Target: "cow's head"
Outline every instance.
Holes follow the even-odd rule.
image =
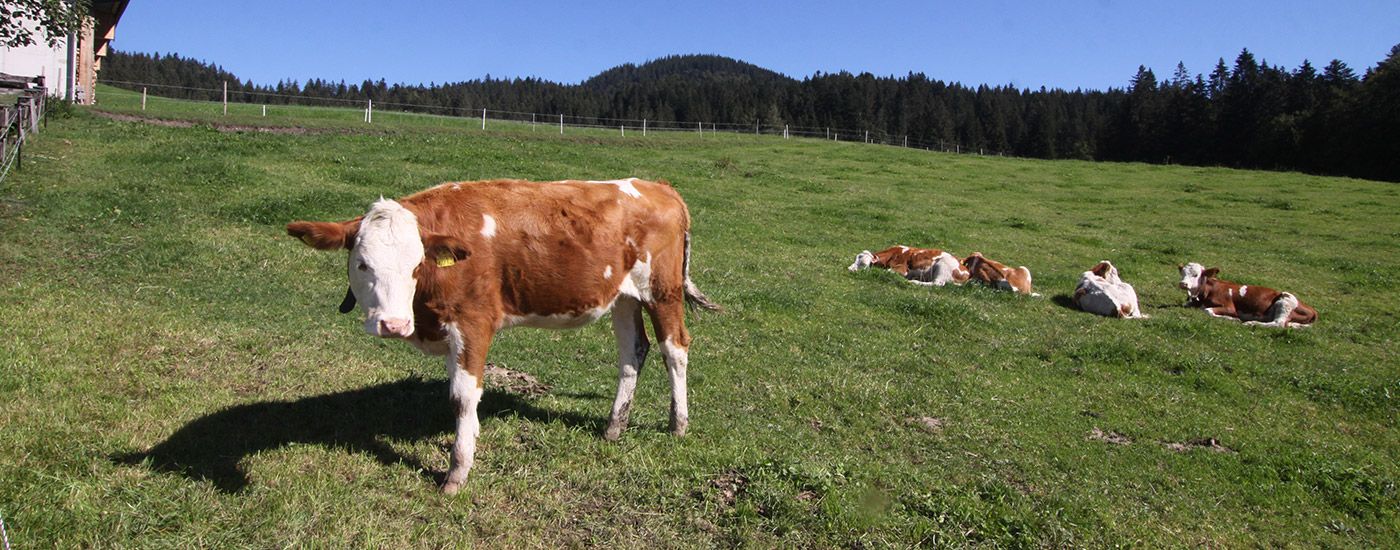
[[[343,222],[313,222],[299,221],[288,224],[287,234],[299,238],[312,247],[323,250],[347,249],[349,253],[347,268],[349,291],[340,311],[348,312],[358,300],[365,313],[365,329],[368,334],[383,337],[410,337],[414,331],[414,297],[422,270],[448,268],[470,256],[465,245],[454,237],[421,231],[416,215],[396,201],[383,199],[373,204],[366,216]]]
[[[1119,282],[1120,280],[1117,269],[1107,260],[1103,260],[1093,267],[1090,271],[1097,276],[1111,282]]]
[[[1187,291],[1189,295],[1194,296],[1199,294],[1202,286],[1210,279],[1214,278],[1220,268],[1213,268],[1207,269],[1201,264],[1193,262],[1178,266],[1182,277],[1178,287]]]
[[[849,271],[854,272],[869,267],[873,262],[875,258],[874,254],[868,250],[864,250],[856,256],[854,263],[847,267]]]

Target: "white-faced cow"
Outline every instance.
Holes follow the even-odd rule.
[[[321,250],[348,250],[349,290],[340,310],[347,312],[358,302],[365,312],[365,329],[370,335],[403,339],[429,354],[445,354],[451,395],[457,410],[456,437],[443,491],[457,493],[472,467],[479,426],[477,407],[483,393],[483,370],[493,335],[506,327],[576,328],[611,312],[619,353],[619,383],[605,437],[613,441],[625,429],[639,371],[650,348],[641,312],[649,313],[669,374],[672,389],[670,430],[683,436],[688,424],[686,376],[690,338],[684,322],[686,302],[709,310],[719,309],[689,280],[690,220],[685,202],[668,184],[631,179],[611,181],[568,181],[541,183],[512,180],[448,183],[396,200],[379,199],[364,216],[342,222],[292,222],[286,232]]]
[[[1010,268],[998,262],[986,258],[979,252],[974,252],[962,261],[961,265],[967,269],[970,279],[979,282],[996,289],[1009,290],[1032,296],[1041,296],[1033,292],[1031,274],[1027,267]]]
[[[1217,278],[1219,268],[1206,269],[1200,263],[1189,263],[1178,267],[1182,277],[1178,287],[1188,292],[1187,306],[1202,308],[1212,316],[1237,319],[1251,325],[1282,327],[1301,327],[1310,325],[1316,321],[1318,315],[1315,309],[1303,303],[1293,294],[1261,286],[1242,285]]]
[[[963,284],[968,278],[968,272],[959,263],[955,257],[947,252],[935,249],[912,248],[907,246],[897,245],[875,253],[865,250],[858,254],[848,270],[854,272],[872,266],[886,269],[896,272],[912,283],[933,286],[942,286],[948,283]]]
[[[1139,308],[1137,295],[1132,285],[1122,281],[1116,268],[1107,260],[1103,260],[1088,271],[1083,273],[1072,297],[1075,306],[1085,311],[1105,316],[1124,318],[1145,318]]]

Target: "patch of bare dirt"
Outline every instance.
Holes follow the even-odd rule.
[[[1221,444],[1216,438],[1195,438],[1182,442],[1163,442],[1163,445],[1169,450],[1176,452],[1189,452],[1195,450],[1206,450],[1219,453],[1232,453],[1236,451]]]
[[[208,126],[218,131],[231,133],[246,132],[298,135],[329,133],[355,133],[350,129],[310,128],[299,126],[263,126],[224,124],[175,119],[166,119],[94,110],[93,113],[109,119],[125,122],[136,122],[167,127],[189,128],[199,125]]]
[[[1132,439],[1124,434],[1112,431],[1104,431],[1095,426],[1086,437],[1087,440],[1103,442],[1116,445],[1128,445],[1132,443]]]
[[[723,505],[732,507],[743,492],[749,480],[746,476],[735,470],[730,470],[712,478],[709,482],[709,486],[716,490],[718,499]]]
[[[945,424],[945,420],[941,418],[925,416],[919,417],[906,417],[905,422],[926,432],[936,434],[941,433]]]
[[[552,386],[539,382],[536,378],[527,373],[511,370],[493,363],[486,363],[484,375],[488,382],[508,392],[528,397],[536,397],[550,393]]]

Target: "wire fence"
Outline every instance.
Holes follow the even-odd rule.
[[[884,145],[945,152],[1001,155],[1001,152],[964,148],[955,140],[922,140],[882,130],[803,126],[760,120],[749,122],[719,121],[690,121],[582,116],[563,113],[545,113],[494,109],[484,106],[447,106],[369,99],[353,99],[230,89],[226,82],[223,88],[207,88],[113,80],[104,80],[99,83],[141,93],[141,110],[146,110],[146,94],[153,90],[158,97],[222,103],[222,114],[228,115],[228,104],[261,106],[262,116],[267,116],[268,107],[273,107],[274,118],[286,117],[287,113],[278,114],[278,107],[293,106],[356,109],[361,123],[373,125],[376,116],[393,115],[431,116],[454,120],[465,127],[474,126],[487,130],[493,121],[531,125],[535,131],[553,130],[563,134],[570,128],[581,128],[616,131],[625,136],[629,134],[645,136],[654,132],[675,133],[757,135],[780,136],[787,139],[802,138]]]
[[[22,167],[22,158],[24,145],[30,135],[38,131],[45,112],[47,96],[43,77],[12,77],[5,75],[0,81],[0,184],[8,176],[11,170]]]

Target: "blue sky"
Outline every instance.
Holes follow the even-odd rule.
[[[799,2],[737,1],[682,2],[546,2],[246,0],[234,2],[133,0],[119,25],[115,47],[125,51],[172,52],[217,63],[241,77],[260,84],[314,78],[359,82],[367,78],[408,83],[458,81],[484,77],[532,76],[573,84],[608,68],[674,54],[701,53],[726,55],[799,78],[821,71],[903,75],[911,71],[966,84],[1013,84],[1020,87],[1101,88],[1124,87],[1139,65],[1146,65],[1165,78],[1181,60],[1193,74],[1208,72],[1220,56],[1230,63],[1243,47],[1272,64],[1295,68],[1306,58],[1320,66],[1336,57],[1360,72],[1381,60],[1400,39],[1400,1],[1211,1],[1137,2],[1102,0],[1053,2],[1008,0]]]

